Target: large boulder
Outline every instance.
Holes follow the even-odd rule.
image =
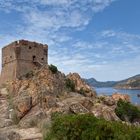
[[[80,101],[80,102],[82,106],[83,106],[90,111],[93,106],[94,106],[94,104],[92,100],[88,98],[86,98]]]
[[[33,105],[36,105],[38,101],[37,102],[39,96],[50,95],[57,96],[61,94],[65,91],[65,75],[59,71],[55,74],[50,71],[48,67],[44,67],[40,70],[36,70],[34,73],[33,77],[29,78],[21,78],[23,79],[13,81],[10,83],[12,88],[13,88],[12,90],[16,95],[20,95],[24,93],[22,92],[25,92],[32,97]]]
[[[43,137],[39,129],[37,128],[30,128],[22,129],[13,127],[13,129],[11,126],[11,128],[3,130],[4,131],[0,132],[0,140],[42,140],[43,138]]]
[[[119,119],[115,113],[113,108],[111,108],[103,104],[100,104],[98,103],[94,105],[92,109],[92,112],[96,117],[103,118],[106,120],[113,121],[118,121]]]
[[[96,94],[95,90],[88,85],[87,85],[85,81],[83,80],[82,79],[78,73],[71,73],[67,75],[67,78],[73,81],[75,85],[75,90],[80,93],[87,97],[95,97],[96,95]]]
[[[9,117],[9,104],[7,99],[6,101],[6,97],[5,99],[0,99],[1,103],[0,101],[0,128],[8,127],[12,125],[13,125],[13,123],[11,119]]]
[[[32,107],[32,97],[27,95],[23,95],[19,96],[15,98],[14,97],[15,101],[13,103],[14,108],[12,109],[18,114],[16,115],[20,118],[24,117],[31,109]]]
[[[25,128],[36,127],[41,121],[42,120],[47,117],[45,112],[42,107],[41,109],[39,106],[37,106],[33,107],[30,111],[31,112],[27,112],[29,113],[25,115],[27,116],[25,116],[20,120],[19,125],[20,127]]]
[[[7,88],[4,88],[0,89],[0,96],[5,97],[6,97],[10,94],[9,93]]]
[[[13,123],[11,119],[0,118],[0,128],[8,127],[12,125],[13,125]]]
[[[130,102],[130,96],[126,94],[116,93],[115,92],[112,96],[112,98],[116,101],[121,100],[119,99]]]
[[[45,96],[44,100],[45,104],[45,107],[48,108],[52,108],[57,106],[56,102],[56,98],[52,96]]]
[[[74,104],[70,105],[70,111],[76,114],[84,114],[89,113],[89,110],[85,108],[85,107],[78,103],[76,104]]]
[[[116,104],[115,100],[110,96],[99,96],[99,98],[102,102],[103,103],[108,106],[112,106]]]
[[[0,131],[0,140],[20,140],[21,137],[20,136],[17,132],[13,131],[8,131],[6,132],[1,133]]]

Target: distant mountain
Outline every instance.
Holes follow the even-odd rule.
[[[119,82],[115,85],[115,88],[122,89],[140,89],[140,74],[129,78],[125,80],[123,80]]]
[[[97,87],[111,87],[115,86],[117,82],[113,81],[102,82],[95,80],[97,79],[91,78],[89,79],[84,79],[88,85],[89,83],[90,86]]]
[[[90,86],[97,87],[113,87],[121,89],[140,89],[140,74],[135,76],[134,76],[127,79],[126,79],[119,81],[112,81],[102,82],[95,80],[97,79],[92,78],[88,79],[84,79],[88,85],[89,84]]]

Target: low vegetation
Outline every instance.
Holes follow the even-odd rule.
[[[75,85],[73,81],[71,79],[67,78],[66,81],[66,86],[69,90],[74,92],[75,90]]]
[[[140,120],[140,112],[139,108],[133,105],[129,102],[123,101],[124,100],[119,100],[117,104],[117,108],[115,110],[116,113],[119,118],[124,121],[127,121],[132,122],[130,123],[137,121],[135,120]]]
[[[139,128],[132,126],[128,126],[119,122],[112,122],[106,121],[103,119],[98,119],[96,118],[92,115],[86,114],[88,115],[59,115],[54,117],[56,118],[53,118],[52,127],[51,125],[50,131],[44,138],[44,140],[139,140],[140,138],[140,128]]]
[[[49,68],[53,74],[57,73],[58,71],[57,67],[51,64],[50,66],[49,64]]]
[[[80,93],[82,95],[84,95],[86,91],[82,88],[77,92]]]
[[[81,89],[77,91],[79,93],[84,96],[85,96],[85,93],[89,93],[91,91],[87,90],[83,89],[85,88],[81,88]]]

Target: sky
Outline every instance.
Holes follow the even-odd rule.
[[[49,48],[49,64],[53,64],[57,66],[59,70],[67,74],[70,72],[76,72],[80,74],[83,78],[91,78],[93,77],[100,81],[121,80],[140,73],[140,0],[0,0],[0,48],[16,40],[23,39],[48,44]]]

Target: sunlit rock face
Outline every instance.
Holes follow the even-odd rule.
[[[115,92],[112,96],[113,99],[117,101],[120,99],[122,99],[122,100],[130,102],[130,96],[126,94],[116,93]]]
[[[25,137],[19,132],[26,131],[38,131],[36,126],[44,122],[51,123],[51,118],[54,113],[71,114],[91,114],[99,118],[103,118],[110,121],[120,121],[120,120],[115,113],[115,110],[117,102],[120,98],[124,100],[129,100],[128,96],[120,94],[115,94],[112,96],[108,96],[98,97],[95,92],[93,88],[92,88],[83,81],[79,74],[75,73],[74,74],[70,73],[70,74],[66,76],[62,73],[58,71],[54,73],[50,70],[48,66],[45,66],[40,69],[37,69],[31,73],[22,77],[20,79],[11,81],[6,83],[5,86],[0,89],[0,98],[3,98],[0,102],[0,128],[4,129],[8,127],[12,128],[8,133],[10,134],[14,132],[17,137]],[[72,80],[75,85],[75,91],[71,91],[67,89],[66,83],[67,79]],[[15,126],[15,120],[20,128],[16,129],[13,128]],[[41,133],[37,133],[37,136],[41,136],[39,140],[41,140],[42,136]],[[29,128],[34,128],[31,130]]]
[[[67,75],[67,79],[68,77],[70,79],[74,82],[76,91],[83,91],[85,96],[90,97],[95,97],[96,95],[96,94],[95,90],[88,85],[87,85],[85,81],[83,80],[82,79],[78,73],[71,73]]]

